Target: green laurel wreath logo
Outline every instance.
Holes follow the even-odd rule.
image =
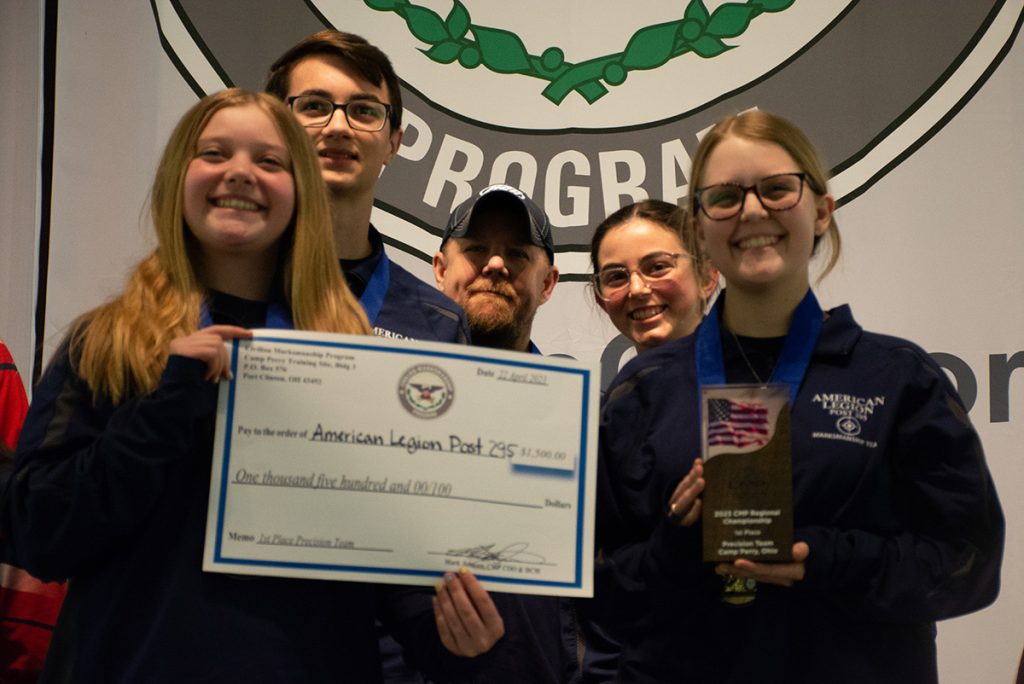
[[[734,38],[745,32],[752,20],[761,14],[780,12],[790,7],[796,0],[750,0],[744,3],[725,3],[710,13],[702,0],[690,0],[681,19],[642,28],[633,34],[623,51],[576,63],[566,62],[562,49],[553,46],[546,49],[538,56],[530,54],[519,36],[511,31],[472,24],[469,13],[460,0],[453,0],[453,6],[445,20],[430,9],[413,4],[408,0],[363,0],[367,6],[378,11],[393,12],[402,18],[415,38],[432,47],[419,50],[436,63],[449,64],[457,60],[463,67],[471,69],[483,65],[495,73],[525,75],[549,81],[541,94],[553,103],[558,105],[574,90],[591,105],[609,92],[607,86],[622,85],[630,71],[654,69],[690,51],[708,60],[737,46],[724,43],[725,38]]]

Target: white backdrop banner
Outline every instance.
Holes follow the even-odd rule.
[[[849,301],[865,327],[911,338],[929,350],[953,378],[980,432],[1005,506],[1009,528],[1002,594],[994,607],[939,625],[940,668],[943,681],[1011,681],[1024,644],[1024,576],[1016,570],[1024,559],[1024,500],[1014,489],[1024,485],[1024,370],[1024,282],[1020,211],[1010,211],[1024,179],[1023,117],[1024,50],[1016,43],[1024,14],[1024,0],[852,0],[647,1],[589,0],[498,2],[460,0],[151,0],[150,6],[127,9],[115,0],[60,3],[54,165],[54,194],[45,339],[51,350],[71,319],[119,289],[128,268],[152,244],[142,207],[156,158],[173,123],[198,96],[232,85],[259,89],[270,63],[294,42],[326,26],[361,34],[389,54],[402,80],[407,131],[398,157],[381,178],[373,222],[386,234],[391,255],[430,283],[429,261],[451,208],[487,184],[502,182],[521,187],[551,216],[562,281],[537,318],[534,338],[544,352],[600,360],[608,380],[630,352],[596,308],[585,284],[592,227],[618,207],[647,197],[679,201],[687,195],[690,159],[702,132],[725,114],[758,108],[782,114],[806,129],[830,162],[845,247],[841,265],[819,288],[823,306]]]

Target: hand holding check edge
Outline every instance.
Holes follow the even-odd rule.
[[[217,383],[222,379],[229,380],[233,379],[230,368],[230,355],[223,342],[235,339],[251,339],[253,335],[251,331],[237,326],[225,325],[212,325],[185,336],[176,338],[170,342],[170,354],[196,359],[207,364],[203,380]]]
[[[471,572],[463,566],[457,573],[445,573],[444,580],[435,584],[436,596],[432,599],[436,625],[443,645],[456,656],[473,657],[489,651],[504,634],[504,622],[490,596]]]

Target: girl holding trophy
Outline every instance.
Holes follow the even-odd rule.
[[[826,274],[839,256],[839,235],[824,165],[807,137],[792,123],[763,111],[724,118],[703,138],[692,164],[689,218],[708,257],[728,284],[696,334],[645,352],[625,367],[608,390],[603,410],[599,483],[597,592],[602,606],[620,624],[623,653],[617,681],[936,682],[935,621],[980,609],[993,601],[998,591],[1004,521],[979,440],[953,387],[924,351],[909,341],[863,331],[846,305],[823,312],[810,286],[811,256],[831,242]],[[729,562],[703,563],[699,519],[713,514],[700,497],[706,484],[702,462],[701,389],[718,384],[783,385],[790,393],[793,542],[779,563],[741,557]],[[753,589],[753,600],[732,603],[722,584],[740,579]]]

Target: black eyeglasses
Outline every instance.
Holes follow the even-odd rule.
[[[287,98],[287,103],[303,127],[321,128],[327,126],[337,109],[342,109],[350,128],[361,131],[374,132],[382,130],[386,124],[391,110],[391,105],[374,100],[364,99],[355,99],[345,103],[335,103],[328,99],[317,95],[300,95]]]
[[[746,186],[730,183],[712,185],[697,189],[695,199],[697,206],[710,220],[726,220],[737,216],[742,210],[747,194],[752,191],[766,211],[784,211],[795,207],[802,198],[802,193],[807,174],[803,172],[778,174],[765,177],[752,186]]]
[[[652,288],[675,274],[679,257],[690,257],[690,254],[678,253],[656,252],[646,255],[639,263],[638,268],[632,269],[617,265],[603,268],[593,276],[596,294],[604,301],[612,301],[622,298],[629,290],[633,272],[636,273],[647,287]]]

